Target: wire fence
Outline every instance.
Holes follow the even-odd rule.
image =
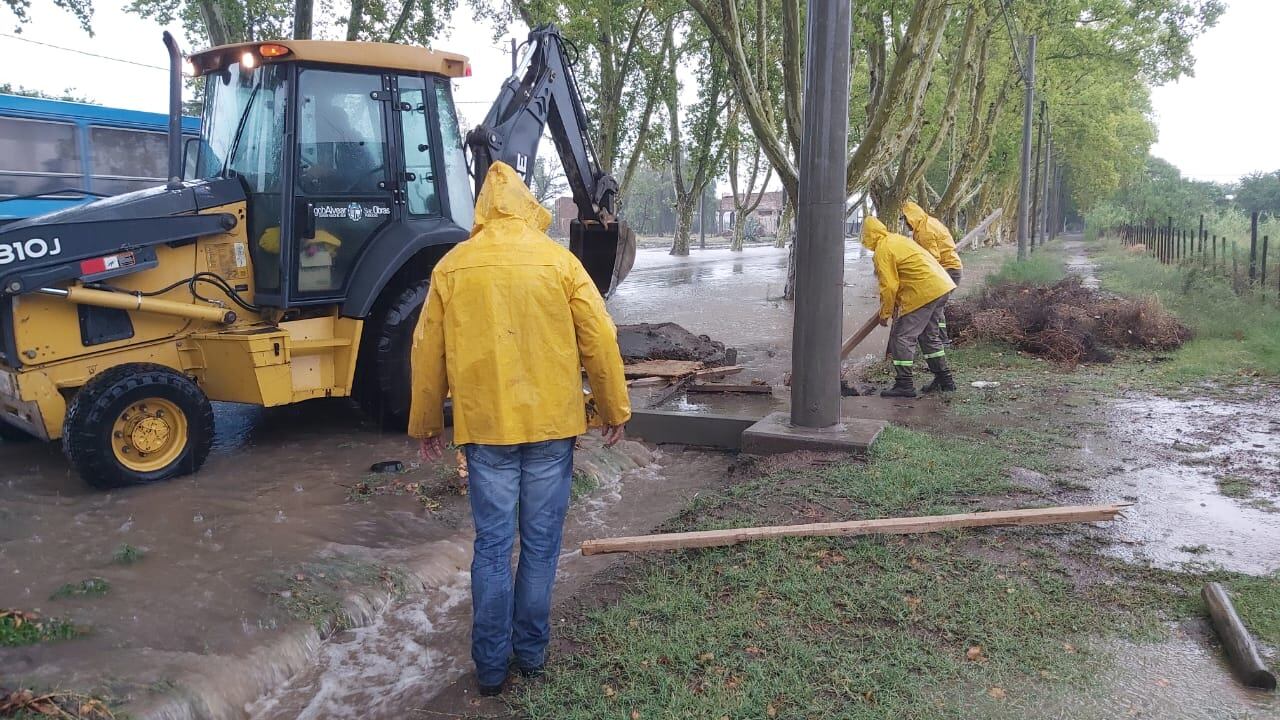
[[[1247,238],[1230,237],[1226,234],[1220,235],[1205,227],[1204,216],[1200,215],[1198,228],[1177,228],[1171,216],[1163,226],[1152,222],[1137,225],[1129,224],[1117,226],[1106,232],[1107,236],[1118,237],[1126,246],[1145,253],[1163,264],[1195,267],[1227,279],[1236,294],[1257,293],[1266,299],[1270,282],[1274,286],[1276,299],[1280,301],[1280,247],[1274,256],[1269,257],[1269,235],[1259,236],[1258,227],[1259,215],[1255,212],[1250,215],[1250,227]],[[1275,267],[1269,269],[1269,260],[1275,260]]]

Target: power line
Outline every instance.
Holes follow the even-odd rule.
[[[7,33],[0,33],[0,37],[2,37],[73,53],[95,58],[152,69],[164,71],[168,71],[167,67],[148,64],[130,60],[113,57],[77,49],[65,47],[30,39]]]
[[[1010,38],[1012,51],[1021,76],[1025,82],[1027,76],[1025,67],[1019,52],[1019,44],[1015,36],[1010,18],[1008,12],[1006,0],[1000,0],[1000,8],[1005,21],[1006,27]]]

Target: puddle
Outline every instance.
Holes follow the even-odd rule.
[[[1165,642],[1150,644],[1123,643],[1109,648],[1114,657],[1099,689],[1084,693],[1074,691],[1033,708],[1036,716],[1078,720],[1094,720],[1098,718],[1119,718],[1201,720],[1272,718],[1280,716],[1280,694],[1245,688],[1234,679],[1221,655],[1221,650],[1205,636],[1191,637],[1175,627],[1174,637]]]
[[[1083,436],[1086,454],[1111,459],[1112,467],[1095,470],[1101,478],[1091,482],[1096,501],[1127,500],[1135,503],[1112,531],[1121,542],[1107,551],[1125,559],[1148,560],[1169,568],[1190,561],[1208,562],[1241,572],[1264,574],[1280,569],[1280,512],[1274,511],[1280,497],[1280,397],[1274,395],[1252,402],[1212,399],[1174,400],[1151,396],[1119,401],[1111,407],[1113,437]],[[1228,498],[1218,484],[1224,478],[1241,478],[1251,495]]]

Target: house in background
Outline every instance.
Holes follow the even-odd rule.
[[[779,190],[764,193],[757,208],[748,215],[759,221],[764,233],[771,235],[776,234],[781,215],[785,191]],[[719,206],[720,226],[727,231],[732,229],[737,220],[733,195],[723,195],[720,200]]]

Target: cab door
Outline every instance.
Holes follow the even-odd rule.
[[[401,217],[397,172],[399,161],[391,154],[393,122],[390,111],[393,78],[381,73],[303,67],[299,72],[296,159],[294,171],[294,214],[288,271],[291,305],[315,304],[344,298],[354,269],[367,249]]]

